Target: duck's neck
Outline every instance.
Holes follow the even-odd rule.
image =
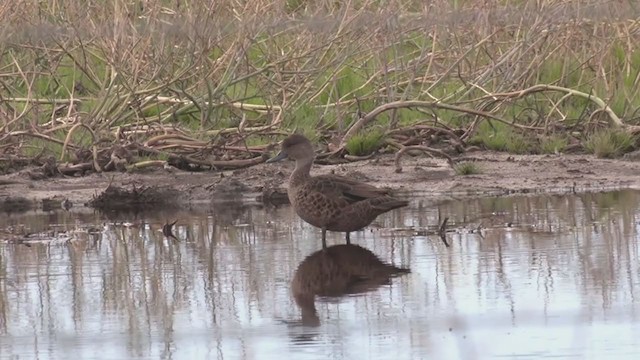
[[[303,183],[310,178],[310,171],[314,158],[310,156],[310,158],[296,160],[296,166],[290,178],[290,186],[294,187]]]

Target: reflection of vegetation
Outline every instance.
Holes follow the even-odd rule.
[[[463,223],[469,222],[471,227],[477,226],[479,223],[503,226],[508,223],[538,225],[559,221],[567,226],[589,226],[592,221],[598,221],[622,214],[632,215],[639,210],[640,192],[632,190],[617,191],[571,195],[556,195],[492,197],[464,201],[462,206],[456,208],[457,219],[452,219],[453,222]],[[540,214],[544,213],[543,219]],[[576,224],[577,221],[583,225]],[[455,202],[450,205],[455,206]]]
[[[518,203],[520,199],[516,197],[486,197],[488,198],[478,199],[478,204],[482,212],[499,212],[512,211],[514,204]]]
[[[25,215],[0,216],[0,230],[15,224],[27,224],[34,232],[52,227],[69,229],[80,223],[98,228],[99,241],[28,247],[0,244],[0,330],[9,335],[26,318],[39,319],[55,309],[56,321],[73,324],[83,331],[109,326],[126,332],[126,338],[136,339],[129,350],[138,355],[151,351],[148,344],[154,343],[157,328],[172,329],[162,340],[172,341],[197,325],[174,322],[177,315],[203,312],[197,326],[206,326],[214,336],[230,326],[240,326],[259,309],[258,316],[272,318],[274,312],[286,317],[297,317],[298,313],[286,288],[300,261],[310,252],[307,240],[319,235],[313,228],[293,225],[299,220],[286,209],[245,208],[244,212],[225,220],[228,208],[226,204],[193,212],[140,215],[130,214],[103,224],[104,219],[93,213],[33,213]],[[483,294],[477,301],[482,302],[488,297],[518,307],[524,294],[538,298],[528,299],[542,308],[544,301],[534,302],[540,297],[553,302],[562,294],[569,294],[588,311],[606,312],[614,302],[627,302],[633,292],[638,239],[636,231],[640,200],[640,193],[631,191],[574,195],[515,196],[454,201],[403,212],[387,218],[389,227],[405,224],[437,224],[438,215],[451,217],[450,225],[474,229],[483,222],[482,238],[476,233],[457,233],[451,249],[423,246],[424,241],[398,237],[391,241],[381,241],[379,232],[364,232],[358,241],[371,243],[378,254],[393,254],[393,261],[400,264],[412,263],[434,281],[424,282],[418,276],[393,282],[393,290],[368,293],[366,301],[348,299],[359,319],[369,318],[389,325],[389,308],[390,295],[416,312],[438,307],[449,310],[449,304],[468,294]],[[178,219],[175,234],[181,241],[166,241],[159,230],[167,219]],[[32,322],[35,335],[48,334],[48,320]],[[457,288],[450,297],[423,296]],[[25,307],[25,298],[40,305]],[[434,251],[444,253],[452,256],[434,256]],[[414,326],[425,327],[421,321]]]
[[[592,194],[587,194],[579,195],[585,205],[594,208],[592,209],[598,213],[597,219],[601,215],[606,215],[610,214],[610,211],[614,211],[618,213],[633,213],[634,209],[638,206],[638,201],[640,201],[637,191],[631,190],[621,190],[619,191],[615,191]]]
[[[10,197],[0,197],[0,212],[4,212],[8,213],[15,212],[24,212],[33,208],[33,203],[29,199],[22,197],[17,196],[15,197],[8,196]]]

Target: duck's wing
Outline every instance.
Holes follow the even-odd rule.
[[[311,178],[308,184],[316,190],[328,196],[343,199],[349,203],[353,203],[368,199],[389,195],[389,191],[385,189],[381,189],[365,183],[344,177],[332,175],[322,175]]]

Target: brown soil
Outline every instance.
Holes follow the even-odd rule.
[[[375,159],[339,165],[316,165],[313,171],[317,174],[332,172],[375,184],[409,192],[419,192],[435,200],[453,197],[496,195],[515,193],[593,191],[626,188],[640,189],[640,161],[598,159],[587,155],[512,155],[488,152],[476,152],[458,160],[475,161],[482,170],[482,174],[462,176],[456,175],[445,160],[405,156],[402,162],[403,171],[396,174],[393,156],[381,156]],[[147,173],[111,173],[93,174],[83,177],[51,178],[43,180],[30,180],[28,175],[22,172],[0,177],[0,207],[9,210],[16,204],[25,207],[18,199],[24,198],[44,203],[49,199],[67,199],[77,206],[88,203],[99,196],[108,186],[135,191],[148,188],[154,189],[153,199],[164,199],[173,204],[194,204],[228,199],[248,201],[260,201],[262,196],[281,195],[285,188],[288,175],[293,167],[293,162],[276,164],[262,164],[236,171],[194,173],[189,172],[157,170]]]

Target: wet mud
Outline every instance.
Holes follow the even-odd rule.
[[[370,160],[337,165],[314,165],[313,174],[334,173],[407,193],[416,192],[429,194],[434,200],[469,197],[504,195],[523,193],[568,193],[610,190],[626,188],[640,189],[640,162],[621,159],[600,159],[585,155],[513,155],[489,152],[476,152],[456,160],[475,162],[482,172],[478,175],[457,175],[446,160],[404,156],[401,172],[397,172],[393,156],[383,156]],[[239,170],[211,172],[156,171],[144,173],[113,173],[93,174],[82,177],[63,177],[34,180],[20,173],[0,177],[0,211],[16,211],[27,208],[40,208],[47,199],[65,199],[77,206],[87,205],[101,208],[134,206],[154,208],[160,203],[184,206],[208,203],[212,201],[231,201],[281,204],[286,202],[286,183],[294,163],[285,162],[278,164],[263,164]],[[28,202],[34,203],[25,207]]]

